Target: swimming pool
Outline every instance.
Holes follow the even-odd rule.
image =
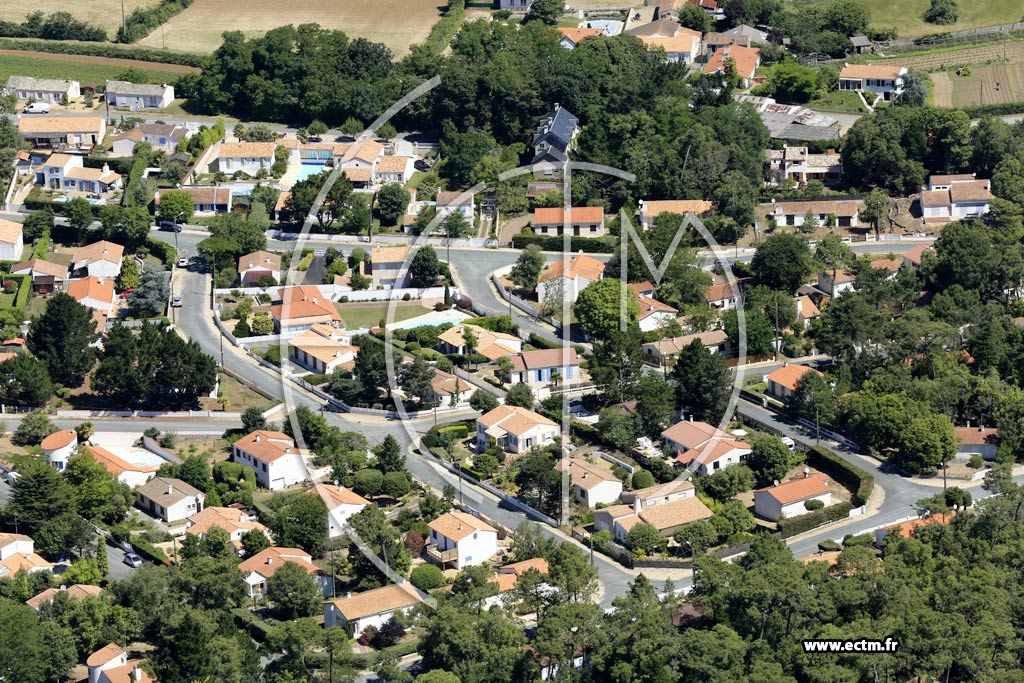
[[[304,180],[312,176],[318,175],[326,169],[326,163],[308,162],[302,162],[299,170],[296,176],[296,182]]]

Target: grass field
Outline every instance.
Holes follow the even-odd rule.
[[[962,107],[973,105],[1018,102],[1024,101],[1024,63],[971,67],[971,76],[957,76],[954,71],[946,74],[951,84],[951,106]],[[937,91],[935,104],[941,106],[946,104],[940,100]]]
[[[140,42],[143,46],[209,53],[219,47],[223,31],[242,30],[248,35],[259,35],[278,26],[289,24],[317,23],[326,28],[339,29],[351,37],[362,37],[385,44],[398,56],[405,54],[411,44],[422,42],[440,17],[443,3],[438,0],[293,0],[286,2],[275,0],[196,0],[193,4]]]
[[[960,2],[960,19],[955,25],[943,26],[926,23],[922,18],[925,11],[930,6],[930,0],[903,0],[897,3],[890,0],[863,0],[863,4],[871,11],[872,20],[871,25],[875,27],[896,27],[900,37],[914,37],[930,34],[970,29],[1021,21],[1024,10],[1019,0],[967,0]],[[798,7],[819,4],[819,0],[790,0],[791,4]]]
[[[358,303],[337,304],[337,308],[348,329],[357,329],[378,326],[381,319],[387,319],[389,302],[373,302],[368,304]],[[395,302],[389,304],[394,306],[394,322],[406,320],[427,313],[431,310],[416,302]]]
[[[0,20],[22,22],[29,13],[39,11],[48,14],[60,11],[67,11],[78,19],[106,29],[112,36],[121,25],[121,0],[73,0],[69,2],[65,0],[33,0],[29,3],[21,3],[11,0],[7,2],[0,2]],[[148,7],[157,4],[158,0],[123,0],[126,16],[139,7]]]
[[[166,69],[154,68],[155,64],[150,62],[70,55],[52,55],[44,53],[19,53],[12,51],[0,51],[0,82],[4,82],[12,75],[61,79],[70,78],[84,84],[101,84],[130,67],[145,70],[153,83],[172,82],[184,72],[195,70],[187,67],[165,65]]]

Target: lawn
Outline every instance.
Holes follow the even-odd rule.
[[[970,29],[1017,22],[1021,20],[1022,10],[1019,0],[972,0],[960,2],[960,20],[952,25],[944,26],[929,24],[923,20],[923,14],[930,5],[930,0],[903,0],[903,2],[893,2],[889,0],[862,0],[862,4],[868,8],[872,17],[871,25],[878,28],[897,27],[899,37],[911,37]],[[789,4],[795,7],[805,7],[826,4],[831,0],[790,0]]]
[[[144,63],[133,60],[123,60],[99,58],[89,58],[90,62],[82,61],[78,56],[41,53],[18,53],[14,51],[1,51],[0,56],[0,82],[6,82],[11,75],[58,79],[70,78],[84,84],[102,84],[130,67],[143,69],[153,83],[172,82],[182,75],[180,68],[165,71],[155,67],[153,63]],[[104,59],[104,63],[92,63],[92,59]],[[147,64],[143,68],[139,64]]]
[[[253,391],[232,377],[224,374],[220,374],[220,392],[231,402],[227,409],[230,412],[240,412],[250,407],[257,407],[263,409],[277,402],[268,399]],[[216,399],[206,398],[202,400],[204,409],[219,410]]]
[[[832,91],[821,97],[808,102],[805,106],[815,110],[846,112],[861,113],[866,111],[856,92],[848,91]]]
[[[338,310],[344,321],[347,328],[351,330],[378,326],[382,319],[387,320],[389,305],[394,307],[394,323],[422,315],[432,310],[425,307],[418,302],[370,302],[368,303],[345,303],[337,305]]]

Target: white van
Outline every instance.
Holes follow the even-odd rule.
[[[25,106],[22,113],[31,114],[46,114],[50,112],[50,107],[49,103],[41,102],[34,102]]]

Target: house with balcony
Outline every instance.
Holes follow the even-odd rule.
[[[443,567],[452,563],[455,569],[460,570],[468,566],[485,563],[497,553],[497,530],[476,516],[456,510],[445,514],[429,523],[430,533],[428,545],[426,549],[428,557]]]
[[[250,599],[266,594],[268,582],[282,566],[290,564],[300,567],[310,576],[315,577],[320,588],[322,596],[326,598],[331,595],[333,587],[333,578],[325,575],[312,561],[312,556],[301,549],[271,546],[243,560],[238,567],[247,586]]]
[[[79,155],[53,154],[36,173],[36,183],[52,190],[73,191],[99,195],[122,188],[122,177],[118,173],[111,171],[106,163],[100,169],[83,166],[83,157]]]
[[[882,96],[884,101],[891,101],[903,93],[904,77],[908,72],[908,68],[896,65],[876,64],[853,64],[845,63],[839,74],[838,90],[843,91],[871,92]]]
[[[801,186],[812,180],[817,180],[827,185],[833,185],[841,181],[842,171],[841,155],[832,150],[822,154],[812,153],[804,146],[787,146],[780,150],[766,150],[767,160],[767,171],[766,176],[768,184],[779,184],[789,181]]]
[[[493,439],[502,450],[514,456],[525,454],[533,448],[546,446],[556,442],[560,434],[560,426],[553,421],[528,409],[517,406],[500,405],[476,419],[477,428],[476,443],[478,452],[485,452]]]
[[[22,116],[18,121],[19,135],[34,149],[72,150],[90,151],[103,140],[106,133],[106,120],[101,117]]]
[[[269,430],[255,430],[237,441],[232,445],[231,460],[254,470],[258,485],[271,490],[280,490],[309,479],[303,455],[292,438],[281,432]]]

